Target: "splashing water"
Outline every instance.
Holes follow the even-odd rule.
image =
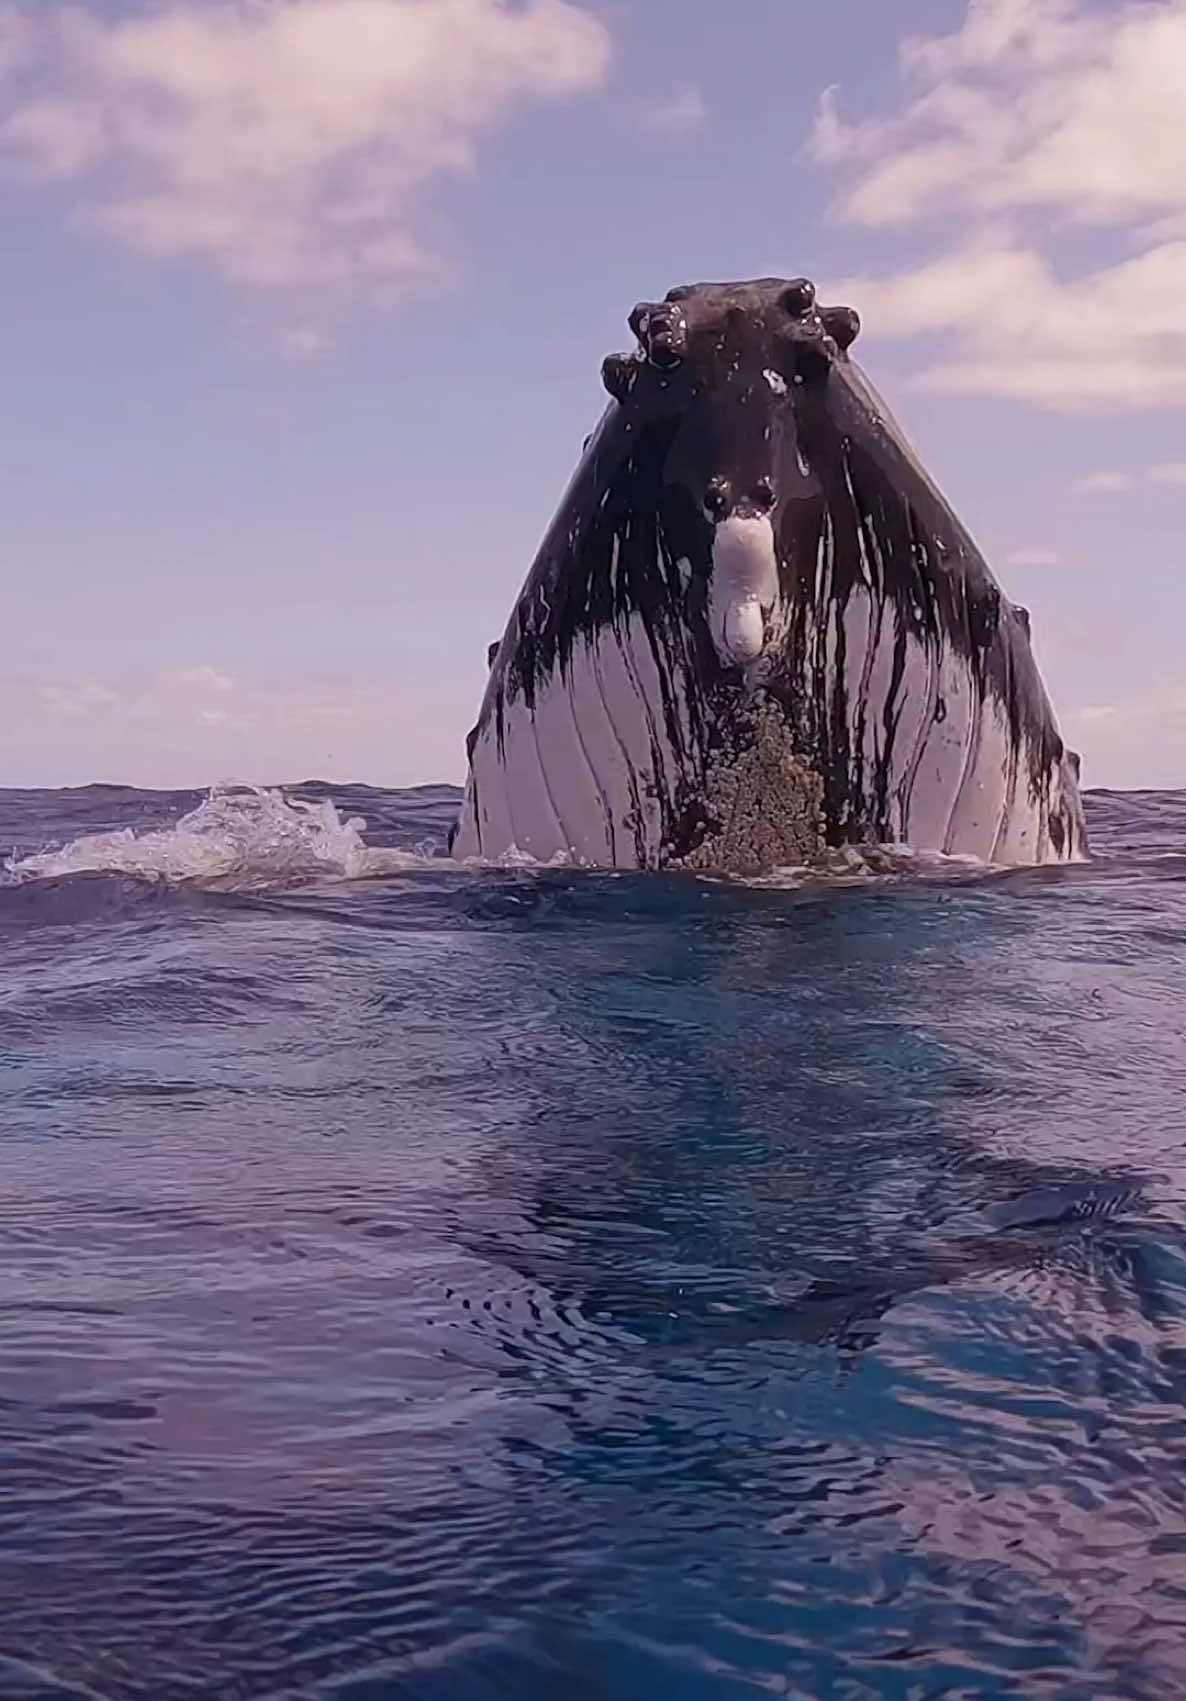
[[[169,828],[137,833],[130,828],[78,837],[60,849],[7,860],[3,870],[14,883],[91,872],[121,873],[151,880],[257,886],[330,878],[353,880],[424,866],[429,856],[395,849],[368,846],[363,839],[367,821],[357,816],[343,818],[330,800],[314,801],[286,797],[281,791],[254,787],[213,788],[201,804]]]
[[[359,880],[430,868],[435,872],[462,867],[441,855],[441,848],[429,840],[408,850],[366,843],[367,819],[342,812],[330,798],[315,800],[286,795],[283,790],[238,785],[213,787],[198,806],[167,827],[139,830],[124,828],[82,835],[57,848],[10,856],[0,867],[0,886],[88,873],[120,874],[151,881],[249,890],[327,880]],[[916,852],[906,845],[831,848],[810,864],[779,868],[753,876],[699,870],[694,879],[790,890],[817,883],[840,885],[906,878],[966,878],[993,872],[992,867],[975,858]],[[544,863],[513,845],[495,860],[467,859],[466,868],[529,872],[580,867],[578,860],[557,853]]]

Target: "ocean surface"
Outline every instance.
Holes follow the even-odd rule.
[[[520,867],[454,869],[440,858],[458,794],[308,785],[271,793],[153,794],[105,787],[0,795],[0,1697],[5,1701],[737,1701],[762,1694],[806,1701],[1169,1698],[1186,1694],[1186,794],[1091,794],[1092,864],[1020,873],[886,854],[753,882]]]

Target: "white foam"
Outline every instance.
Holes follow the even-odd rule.
[[[830,848],[807,864],[776,868],[759,874],[739,875],[706,872],[698,877],[709,881],[780,890],[795,890],[807,885],[845,886],[919,879],[931,881],[950,879],[965,880],[1012,872],[1007,867],[973,854],[949,853],[936,850],[917,850],[904,843],[888,843],[868,846],[845,846]]]
[[[3,869],[11,881],[20,882],[92,872],[120,873],[172,883],[217,884],[248,888],[320,878],[356,879],[441,864],[438,858],[364,844],[365,822],[361,817],[342,818],[332,802],[287,798],[279,789],[213,788],[203,802],[169,828],[139,832],[128,829],[82,836],[59,849],[8,860]]]

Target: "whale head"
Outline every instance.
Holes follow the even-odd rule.
[[[796,508],[819,496],[807,450],[808,427],[799,416],[809,414],[836,363],[843,362],[860,326],[856,313],[849,307],[820,308],[810,281],[766,279],[745,283],[687,286],[671,290],[663,302],[638,304],[628,318],[639,345],[632,354],[608,356],[603,365],[603,383],[622,411],[622,424],[641,443],[658,438],[665,444],[657,497],[668,536],[707,528],[707,545],[689,556],[709,563],[705,595],[708,630],[722,664],[748,667],[758,662],[780,635],[779,532]]]

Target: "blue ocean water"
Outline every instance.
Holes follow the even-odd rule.
[[[754,883],[519,867],[453,870],[439,856],[458,794],[307,785],[280,794],[0,793],[0,1084],[0,1697],[61,1701],[535,1701],[679,1701],[1174,1697],[1186,1690],[1186,794],[1091,795],[1096,861],[1080,868],[1004,873],[883,858]]]

